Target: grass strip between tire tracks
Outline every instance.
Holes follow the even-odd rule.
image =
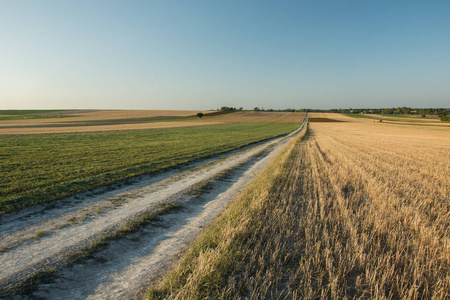
[[[79,249],[71,251],[65,254],[63,260],[55,266],[44,266],[43,270],[38,271],[15,283],[11,286],[3,290],[0,290],[0,297],[15,295],[29,295],[37,289],[38,285],[45,283],[52,282],[55,273],[61,268],[67,266],[71,266],[75,264],[80,263],[87,259],[92,258],[94,254],[103,250],[109,245],[112,240],[120,239],[129,234],[137,232],[144,226],[156,221],[159,216],[173,212],[173,211],[181,208],[180,205],[170,202],[162,203],[156,210],[142,213],[134,219],[126,222],[117,229],[91,242],[87,245]]]

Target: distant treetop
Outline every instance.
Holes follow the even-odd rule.
[[[234,107],[230,107],[224,106],[220,108],[220,111],[235,111],[238,110]]]

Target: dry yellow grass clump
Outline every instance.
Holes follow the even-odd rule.
[[[305,138],[290,145],[212,227],[207,230],[188,252],[178,268],[159,286],[150,290],[148,298],[167,297],[171,299],[196,298],[241,298],[252,299],[275,298],[333,299],[448,299],[450,294],[450,204],[449,200],[450,166],[450,133],[448,129],[374,123],[370,120],[359,120],[333,115],[312,115],[317,118],[339,119],[346,122],[315,122],[310,124],[309,132]]]

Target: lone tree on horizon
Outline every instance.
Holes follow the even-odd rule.
[[[204,114],[200,112],[198,114],[197,112],[197,117],[200,118],[202,118]]]

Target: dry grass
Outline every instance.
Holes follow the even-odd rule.
[[[168,276],[161,285],[150,290],[148,298],[167,297],[171,299],[230,298],[261,299],[270,298],[333,299],[450,299],[450,204],[449,200],[450,164],[450,135],[448,129],[373,123],[372,120],[357,120],[343,116],[315,115],[332,119],[342,119],[349,122],[311,124],[307,138],[289,146],[213,226],[206,231],[188,252],[178,268]]]
[[[120,110],[116,111],[78,111],[70,111],[61,113],[70,116],[66,118],[36,119],[10,120],[0,120],[0,135],[38,134],[96,132],[127,130],[168,128],[201,126],[245,122],[301,122],[306,113],[296,112],[237,112],[229,114],[219,115],[215,115],[218,112],[208,111],[203,111],[204,117],[199,119],[195,116],[198,111],[172,111],[150,110],[138,110],[134,111],[126,110]],[[215,117],[207,117],[210,113]],[[193,117],[188,119],[182,120],[187,117]]]

